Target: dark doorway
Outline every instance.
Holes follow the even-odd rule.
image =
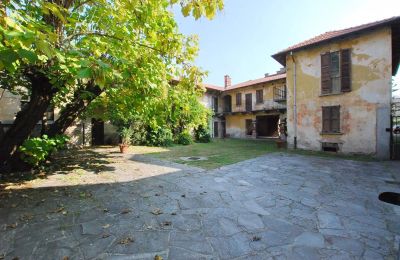
[[[245,97],[245,102],[246,110],[247,112],[252,111],[252,94],[250,93],[251,94],[246,94]]]
[[[222,123],[221,121],[222,133],[222,137],[225,138],[226,136],[226,123],[224,120]]]
[[[214,137],[218,137],[218,129],[219,131],[218,126],[218,122],[214,122]]]
[[[226,95],[225,97],[224,95],[224,112],[231,112],[232,110],[232,100],[230,95]]]
[[[279,115],[268,115],[266,116],[257,116],[256,119],[256,124],[257,136],[260,137],[279,137],[278,130]]]
[[[104,122],[101,120],[99,120],[92,118],[92,145],[104,145]]]

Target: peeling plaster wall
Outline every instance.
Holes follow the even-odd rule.
[[[385,132],[385,128],[389,127],[390,119],[391,77],[391,33],[390,28],[384,28],[354,38],[350,38],[297,52],[293,53],[296,63],[297,99],[297,136],[298,148],[316,150],[321,150],[321,142],[332,142],[339,143],[340,152],[348,153],[372,154],[382,158],[389,158],[389,133]],[[335,51],[351,47],[351,54],[352,64],[351,68],[352,92],[335,95],[321,96],[321,69],[320,54],[330,51]],[[341,135],[331,135],[321,134],[322,128],[322,106],[332,106],[340,105],[341,119]],[[288,100],[287,104],[288,126],[288,144],[293,147],[294,141],[293,78],[293,58],[287,55],[287,78]]]

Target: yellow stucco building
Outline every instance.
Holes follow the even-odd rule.
[[[272,56],[287,69],[287,85],[288,97],[287,104],[288,142],[291,147],[315,150],[334,151],[345,153],[368,154],[383,158],[389,158],[390,144],[390,125],[391,81],[397,70],[399,62],[399,55],[400,17],[389,19],[343,30],[326,33],[288,48]]]

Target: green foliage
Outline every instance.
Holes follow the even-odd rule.
[[[176,139],[176,143],[184,145],[188,145],[193,143],[193,139],[190,133],[186,130],[183,131],[177,135]]]
[[[165,146],[165,147],[174,145],[173,144],[173,136],[171,130],[167,128],[163,128],[159,127],[160,128],[152,129],[148,132],[147,143],[148,145],[157,146]]]
[[[22,160],[33,166],[37,166],[44,161],[55,151],[64,148],[70,137],[63,135],[58,135],[53,138],[48,138],[47,134],[41,137],[31,138],[24,141],[23,145],[18,148],[21,153]]]
[[[130,127],[123,127],[120,131],[120,133],[122,144],[126,145],[130,145],[132,142],[132,138],[134,133],[134,129]]]
[[[24,86],[27,93],[32,93],[31,84],[33,76],[43,75],[50,80],[55,96],[51,102],[56,106],[62,108],[71,102],[80,87],[91,84],[99,86],[103,92],[98,101],[93,104],[86,114],[97,113],[99,117],[127,123],[140,116],[142,123],[151,129],[151,142],[160,143],[158,139],[169,140],[160,142],[167,143],[171,140],[164,132],[171,131],[157,129],[174,129],[183,125],[193,127],[205,118],[204,108],[200,107],[197,100],[199,93],[203,91],[200,87],[203,73],[193,64],[199,48],[197,38],[180,33],[170,6],[174,4],[180,4],[184,15],[192,15],[197,19],[203,16],[211,19],[223,6],[223,0],[159,0],[155,1],[129,0],[108,0],[88,1],[78,0],[62,1],[40,0],[9,0],[4,3],[4,14],[0,18],[0,87],[14,91]],[[175,88],[168,84],[177,78],[182,82]]]
[[[211,135],[209,130],[208,127],[203,127],[205,126],[201,125],[195,130],[195,137],[197,142],[202,143],[207,143],[211,142]]]

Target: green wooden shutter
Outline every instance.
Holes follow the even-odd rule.
[[[330,132],[331,126],[331,116],[330,107],[322,107],[322,131],[323,133],[327,133]]]
[[[331,56],[330,58],[330,53],[324,53],[326,54],[321,54],[321,94],[328,94],[332,92],[332,87],[330,73],[330,62]]]
[[[338,133],[340,132],[340,106],[335,106],[331,107],[331,132]]]
[[[236,105],[239,106],[240,106],[242,102],[241,103],[242,99],[241,101],[242,98],[241,93],[237,93],[236,96]]]
[[[341,91],[343,92],[347,92],[351,91],[351,50],[349,49],[342,49],[340,53],[341,56],[340,61],[341,59],[341,64],[340,68],[341,72]]]

